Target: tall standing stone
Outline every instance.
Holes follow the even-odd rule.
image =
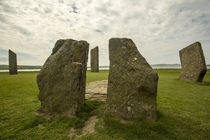
[[[70,39],[65,40],[58,40],[56,43],[52,53],[48,58],[42,68],[40,72],[37,76],[37,82],[39,89],[39,93],[38,97],[41,102],[41,107],[40,111],[46,113],[50,113],[54,112],[68,116],[72,116],[83,106],[85,98],[86,74],[88,54],[89,48],[89,44],[85,41],[78,41]]]
[[[9,74],[17,74],[17,58],[15,53],[9,49]]]
[[[203,52],[201,45],[199,42],[195,42],[195,43],[188,46],[179,51],[180,58],[181,62],[182,69],[181,74],[179,77],[181,79],[196,82],[202,82],[203,79],[206,73],[207,69]]]
[[[94,48],[92,49],[91,50],[91,72],[99,72],[99,51],[98,46]]]
[[[109,40],[109,51],[110,67],[109,71],[108,84],[107,99],[105,113],[108,116],[112,116],[119,117],[125,119],[150,120],[156,120],[157,116],[157,92],[158,76],[156,72],[150,66],[142,55],[138,52],[137,48],[134,43],[131,39],[123,38],[113,38]]]

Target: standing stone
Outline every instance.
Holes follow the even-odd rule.
[[[99,72],[99,53],[98,46],[92,49],[91,50],[91,72]]]
[[[85,98],[86,74],[88,54],[89,48],[89,44],[85,41],[78,41],[70,39],[65,40],[58,40],[56,43],[52,53],[46,61],[37,77],[37,82],[39,89],[39,93],[38,97],[41,102],[41,107],[40,111],[44,113],[50,113],[55,112],[64,115],[68,116],[72,116],[83,106]]]
[[[181,79],[196,82],[202,82],[203,79],[206,73],[207,69],[203,52],[201,45],[199,42],[195,42],[197,43],[192,44],[181,50],[179,52],[182,68],[181,75],[178,77]]]
[[[15,53],[9,49],[9,74],[17,74],[17,58]]]
[[[110,67],[108,80],[108,84],[107,99],[105,113],[107,116],[111,116],[118,117],[124,119],[150,120],[157,120],[157,98],[156,100],[157,92],[158,76],[156,72],[150,66],[142,55],[138,52],[137,48],[134,43],[131,39],[123,38],[113,38],[109,40],[109,51]]]

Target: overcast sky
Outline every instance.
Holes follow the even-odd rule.
[[[168,64],[180,63],[179,56],[179,50],[197,41],[201,42],[205,56],[207,64],[210,64],[210,0],[111,0],[27,0],[0,0],[0,64],[8,64],[8,48],[17,53],[18,61],[18,65],[42,65],[50,54],[55,44],[56,40],[70,38],[78,40],[87,40],[90,44],[90,49],[99,46],[100,65],[109,65],[108,54],[108,42],[111,37],[123,37],[130,38],[134,41],[140,52],[147,60],[151,64],[170,63]]]

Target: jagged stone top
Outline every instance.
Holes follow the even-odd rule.
[[[56,53],[63,45],[66,41],[67,41],[71,42],[76,41],[80,43],[84,43],[89,45],[90,44],[86,41],[82,40],[78,41],[73,39],[60,39],[58,40],[57,40],[54,47],[52,51],[52,55]]]
[[[11,53],[15,55],[16,55],[16,53],[9,49],[9,53]]]
[[[180,50],[181,51],[188,49],[192,47],[199,46],[202,50],[201,45],[201,43],[197,41],[198,42],[192,43],[194,44],[189,45],[186,47]]]
[[[111,57],[116,57],[127,61],[123,61],[123,63],[127,63],[124,65],[132,65],[134,69],[139,69],[152,70],[152,68],[146,61],[146,60],[141,54],[138,50],[135,44],[132,39],[126,38],[111,38],[108,43],[113,45],[109,45],[109,50],[111,50],[110,53],[115,52],[122,52],[114,55],[109,55],[110,59],[112,59]],[[113,60],[110,64],[111,67],[113,62],[115,65],[119,62],[115,62],[115,61],[119,61],[119,59],[114,59]],[[141,61],[142,65],[135,65],[140,61]],[[145,67],[146,65],[146,69],[144,68],[142,68]],[[120,44],[122,45],[119,45]]]
[[[98,46],[94,47],[96,48],[91,49],[91,51],[95,51],[96,50],[97,51],[98,50]]]

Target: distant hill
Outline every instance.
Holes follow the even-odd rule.
[[[172,67],[177,66],[182,66],[179,64],[154,64],[150,66],[155,66],[162,67],[160,66],[165,67],[174,66]]]
[[[40,69],[43,67],[41,66],[32,66],[22,65],[18,65],[18,69]],[[9,66],[7,65],[0,65],[0,70],[8,70],[9,68]]]
[[[179,64],[154,64],[150,66],[155,67],[170,67],[168,68],[173,67],[181,67],[181,65]],[[41,66],[36,66],[22,65],[18,65],[18,69],[40,69],[43,67]],[[0,65],[0,70],[8,70],[9,68],[9,66],[7,65]],[[109,68],[109,66],[98,66],[101,68]],[[208,67],[210,67],[210,64],[207,64]],[[90,68],[90,66],[87,67]]]

